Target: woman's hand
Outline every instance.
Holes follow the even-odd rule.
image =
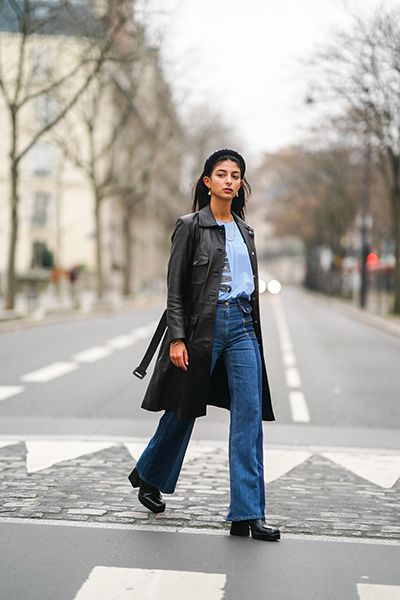
[[[174,344],[170,344],[170,359],[173,364],[177,367],[181,368],[187,372],[188,358],[188,353],[184,341],[180,340],[179,342]]]

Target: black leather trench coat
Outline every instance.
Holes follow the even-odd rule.
[[[198,211],[178,218],[171,239],[171,250],[167,270],[167,326],[150,380],[141,407],[150,411],[173,410],[182,420],[205,416],[207,404],[230,409],[230,396],[226,371],[222,356],[218,359],[210,376],[211,358],[217,301],[225,254],[225,227],[217,224],[209,205]],[[252,266],[255,288],[251,298],[253,323],[261,354],[262,370],[262,419],[268,421],[275,420],[264,358],[259,310],[258,269],[253,229],[235,213],[232,213],[247,246]],[[169,356],[169,342],[177,338],[184,338],[188,352],[189,360],[187,371],[173,365]]]

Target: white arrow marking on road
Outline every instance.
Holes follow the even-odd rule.
[[[360,600],[400,600],[400,586],[372,584],[357,583],[357,590]]]
[[[306,451],[280,450],[275,449],[264,449],[264,473],[265,481],[268,482],[274,481],[284,475],[292,469],[302,463],[310,457],[313,453]]]
[[[293,390],[289,392],[289,401],[292,414],[292,418],[294,422],[310,422],[310,416],[305,398],[303,392],[299,390]]]
[[[321,453],[322,456],[336,463],[357,475],[383,488],[389,489],[394,485],[400,476],[400,455],[376,454],[368,452],[356,453],[351,452],[345,453],[327,452],[329,453]]]
[[[113,352],[112,348],[104,346],[94,346],[72,356],[74,361],[81,362],[90,363],[95,362],[104,358],[112,354]]]
[[[4,400],[15,395],[20,393],[25,390],[23,386],[0,386],[0,401]]]
[[[27,472],[35,472],[43,470],[53,465],[61,462],[97,452],[118,445],[112,442],[106,442],[66,441],[26,441],[26,447],[27,451],[26,464]]]
[[[224,590],[226,578],[225,574],[148,569],[96,566],[75,596],[74,600],[131,600],[140,598],[142,600],[222,600],[224,596]]]
[[[74,363],[70,362],[56,362],[38,370],[29,373],[21,376],[22,381],[33,382],[47,382],[72,371],[76,370],[79,366]]]

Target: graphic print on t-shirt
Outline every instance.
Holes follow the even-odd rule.
[[[232,275],[229,261],[228,256],[225,250],[225,256],[224,261],[221,281],[220,288],[220,293],[229,293],[232,289]]]

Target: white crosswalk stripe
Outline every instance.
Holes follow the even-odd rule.
[[[186,571],[130,568],[99,566],[95,566],[73,600],[132,600],[136,599],[147,600],[222,600],[224,596],[224,590],[226,578],[225,574],[193,572]]]
[[[400,586],[388,585],[375,584],[357,583],[357,589],[358,595],[360,600],[400,600]]]

